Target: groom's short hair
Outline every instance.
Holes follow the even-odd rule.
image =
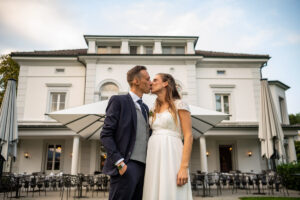
[[[148,69],[144,66],[138,65],[134,67],[127,72],[127,80],[130,86],[132,86],[132,82],[136,76],[137,77],[140,78],[140,71],[145,70],[146,70]]]

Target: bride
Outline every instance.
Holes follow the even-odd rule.
[[[143,200],[192,200],[192,194],[188,168],[191,152],[193,139],[190,112],[189,107],[186,103],[182,101],[180,96],[177,90],[174,78],[170,74],[158,73],[155,77],[152,83],[152,93],[156,94],[157,98],[153,109],[151,109],[149,122],[152,130],[153,131],[148,143],[148,146],[146,162],[146,169],[144,181]],[[184,138],[184,144],[182,141]]]

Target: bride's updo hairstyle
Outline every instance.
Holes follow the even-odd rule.
[[[172,116],[177,126],[178,126],[178,122],[177,117],[176,107],[174,103],[175,100],[180,99],[181,99],[181,96],[180,96],[176,86],[176,83],[172,75],[165,73],[159,73],[158,75],[160,76],[163,82],[168,82],[168,85],[164,88],[166,88],[166,92],[165,101],[169,104],[169,108],[168,109]],[[161,103],[157,97],[155,104],[154,110],[154,114],[152,122],[154,122],[156,117],[156,112],[157,114],[160,110],[162,104]]]

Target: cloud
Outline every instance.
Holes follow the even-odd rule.
[[[82,33],[75,23],[65,10],[57,4],[57,1],[33,0],[25,0],[27,1],[17,0],[13,1],[9,0],[2,0],[0,3],[0,23],[1,29],[5,27],[5,32],[10,32],[19,36],[17,37],[25,40],[29,40],[35,43],[39,43],[41,46],[45,46],[49,48],[61,48],[78,46],[82,41]]]

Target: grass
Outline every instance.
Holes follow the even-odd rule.
[[[300,199],[299,197],[240,197],[241,200],[291,200]]]

